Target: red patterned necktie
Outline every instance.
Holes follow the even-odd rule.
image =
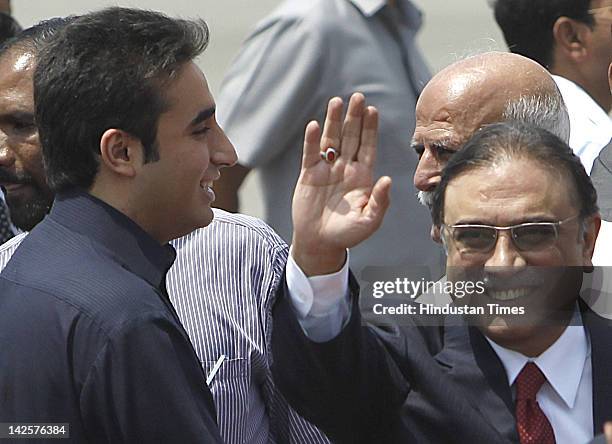
[[[529,362],[523,368],[519,374],[515,382],[516,388],[516,413],[517,427],[521,444],[555,444],[554,432],[548,419],[540,407],[536,399],[536,394],[547,379],[535,363]]]

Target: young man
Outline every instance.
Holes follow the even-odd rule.
[[[8,388],[0,409],[2,421],[69,422],[71,437],[78,441],[152,441],[211,442],[221,440],[214,421],[215,411],[199,361],[165,290],[166,273],[174,258],[174,250],[165,243],[211,223],[212,182],[218,178],[220,168],[235,162],[235,152],[214,120],[214,104],[202,73],[191,60],[204,49],[208,34],[204,23],[175,20],[152,12],[115,8],[78,17],[54,37],[35,60],[30,53],[20,59],[19,67],[36,65],[35,84],[36,111],[48,179],[44,185],[56,199],[49,216],[35,227],[12,258],[0,277],[3,335],[2,360],[10,364],[1,368],[0,385]],[[388,180],[372,188],[370,162],[363,168],[358,182],[347,188],[328,174],[330,167],[319,155],[320,133],[311,125],[306,152],[314,171],[297,187],[295,212],[303,227],[297,229],[291,263],[309,274],[334,272],[345,260],[344,248],[368,235],[379,225],[387,204]],[[261,253],[246,242],[229,241],[230,248],[242,248],[239,253],[199,231],[191,235],[210,256],[202,281],[209,285],[199,296],[216,292],[235,294],[234,266],[242,276],[257,269],[241,269],[240,258]],[[375,151],[376,112],[364,106],[363,96],[356,96],[349,108],[345,147]],[[24,148],[37,148],[37,130],[30,125],[21,150],[1,166],[8,171],[27,169],[33,175],[41,172],[39,155]],[[272,296],[277,284],[273,277],[283,271],[285,246],[251,220],[251,228],[277,246],[277,256],[267,277],[267,287],[252,289],[263,299]],[[225,319],[213,317],[196,339],[217,344]],[[2,183],[15,199],[36,195],[32,181]],[[224,220],[213,234],[232,238],[241,219]],[[347,223],[361,220],[361,229],[340,237],[333,231]],[[340,121],[341,106],[337,100],[331,104],[330,122]],[[244,369],[233,359],[226,373],[243,375]],[[265,279],[245,281],[239,293],[251,296],[249,286]],[[183,285],[188,278],[178,276],[175,288],[191,293]],[[229,408],[224,413],[226,422],[236,413]],[[320,220],[323,214],[333,219],[333,226]],[[344,216],[347,202],[356,209]],[[255,381],[271,389],[268,375],[264,381]],[[37,365],[39,356],[46,358],[45,365]],[[315,204],[299,196],[315,197]],[[22,74],[22,89],[29,79]],[[268,316],[262,304],[260,317]],[[200,243],[210,239],[211,246]]]

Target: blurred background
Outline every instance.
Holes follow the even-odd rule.
[[[108,6],[115,5],[144,8],[162,11],[170,15],[188,18],[201,17],[206,20],[211,30],[211,44],[199,62],[206,75],[213,94],[217,93],[225,71],[237,52],[241,42],[255,23],[275,8],[281,0],[142,0],[120,1],[96,0],[9,0],[0,0],[0,7],[6,7],[10,3],[12,14],[24,28],[50,17],[82,13]],[[492,11],[486,0],[412,0],[424,13],[424,23],[419,36],[419,43],[433,73],[453,62],[466,56],[488,50],[506,50],[503,38],[493,19]],[[259,197],[259,187],[257,174],[250,174],[241,191],[242,212],[260,217],[263,213]]]

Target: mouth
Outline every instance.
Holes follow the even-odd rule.
[[[529,293],[529,288],[513,288],[515,289],[495,290],[490,289],[486,292],[490,298],[499,301],[509,301],[513,300],[518,299],[525,296]]]
[[[215,194],[213,188],[213,181],[209,181],[205,182],[200,182],[200,187],[207,195],[211,202],[215,200]]]
[[[26,182],[0,182],[0,186],[5,194],[7,194],[14,193],[27,187],[31,185],[30,184]]]

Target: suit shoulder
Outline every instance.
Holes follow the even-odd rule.
[[[104,326],[105,330],[110,330],[132,318],[147,312],[165,312],[165,306],[151,285],[97,249],[87,238],[73,233],[66,237],[54,237],[54,235],[67,233],[56,233],[52,230],[33,230],[23,241],[2,273],[2,278],[12,283],[12,288],[26,294],[31,290],[32,294],[44,295],[48,303],[72,307],[78,316],[85,315]]]

